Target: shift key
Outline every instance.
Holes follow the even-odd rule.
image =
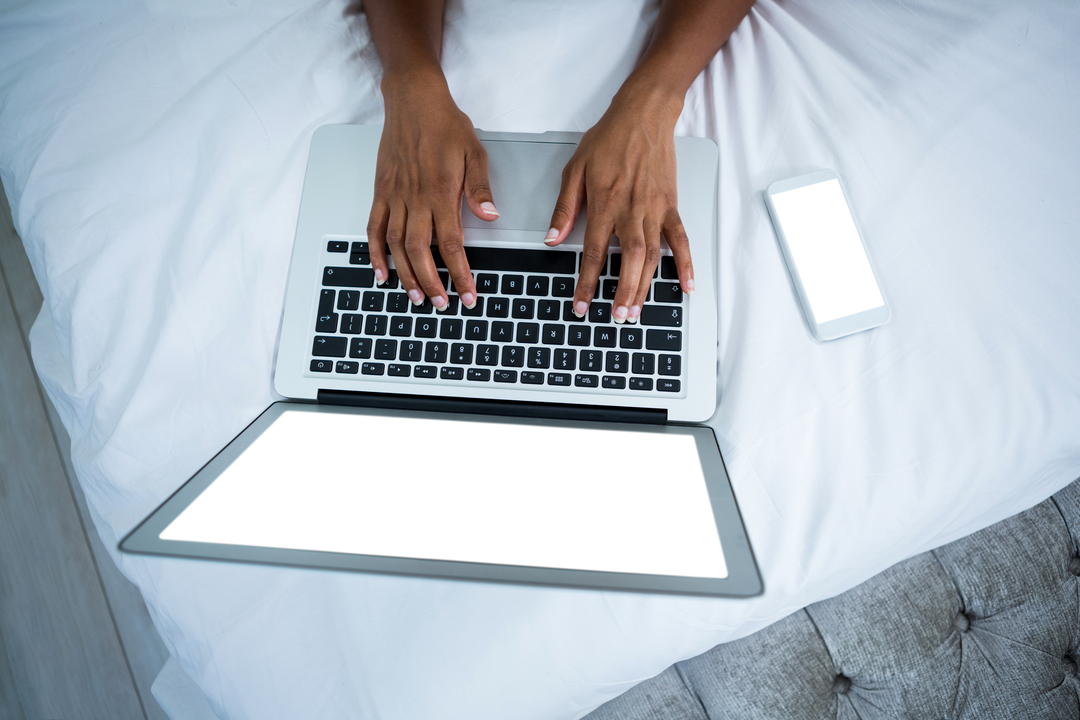
[[[644,326],[655,326],[678,327],[682,327],[682,308],[669,306],[645,305],[642,310],[640,317],[640,324]]]

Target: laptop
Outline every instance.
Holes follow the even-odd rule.
[[[477,132],[488,154],[490,183],[501,214],[495,222],[480,221],[463,205],[464,239],[480,300],[471,310],[461,304],[436,247],[431,248],[451,302],[442,310],[410,303],[394,272],[386,283],[376,286],[365,234],[382,126],[330,125],[317,129],[312,139],[287,287],[274,381],[285,402],[275,403],[120,543],[124,552],[497,582],[723,596],[753,596],[763,587],[714,435],[702,424],[715,411],[717,392],[716,252],[718,148],[706,138],[676,138],[679,210],[691,244],[697,292],[683,295],[666,245],[638,323],[614,324],[611,313],[621,258],[617,239],[613,237],[589,313],[580,319],[570,311],[586,222],[584,209],[569,237],[555,249],[543,244],[565,166],[582,135]]]

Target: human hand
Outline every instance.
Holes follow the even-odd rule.
[[[662,234],[672,251],[683,292],[694,292],[694,277],[688,239],[677,209],[676,161],[673,132],[682,104],[682,99],[660,93],[643,92],[624,85],[601,120],[583,136],[578,148],[564,170],[561,188],[545,243],[552,247],[561,243],[572,229],[582,202],[587,202],[587,219],[581,268],[574,296],[574,314],[582,318],[591,303],[612,234],[618,237],[622,251],[622,262],[612,313],[615,323],[637,322],[659,260]]]
[[[377,283],[381,284],[390,276],[385,251],[390,249],[400,281],[414,304],[422,304],[426,295],[437,310],[446,307],[449,299],[440,279],[430,249],[433,230],[442,256],[463,305],[472,308],[478,296],[464,250],[460,210],[463,191],[471,211],[480,219],[492,221],[498,218],[488,182],[487,156],[468,117],[455,105],[441,76],[425,80],[384,77],[385,121],[377,157],[374,199],[367,228],[370,255]]]

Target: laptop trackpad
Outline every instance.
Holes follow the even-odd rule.
[[[478,219],[463,201],[462,210],[462,224],[467,228],[521,230],[547,232],[561,185],[561,176],[563,169],[578,147],[573,143],[481,141],[488,153],[490,183],[495,204],[501,214],[498,220],[491,222]]]

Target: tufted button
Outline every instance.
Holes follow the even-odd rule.
[[[833,692],[839,695],[845,695],[850,691],[852,683],[850,679],[842,674],[837,674],[831,688]]]
[[[1062,665],[1063,671],[1066,675],[1077,676],[1078,670],[1077,664],[1075,658],[1069,655],[1067,655],[1062,658]]]
[[[1076,576],[1080,577],[1080,556],[1074,555],[1069,561],[1068,568],[1069,572]]]
[[[953,625],[956,630],[962,633],[968,631],[970,624],[970,619],[964,612],[959,612],[954,619]]]

